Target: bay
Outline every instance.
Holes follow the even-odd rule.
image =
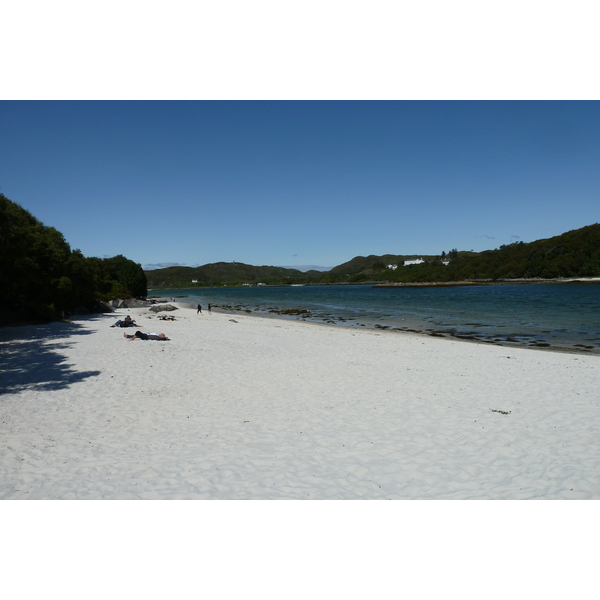
[[[254,286],[160,290],[153,293],[162,297],[174,297],[195,307],[199,302],[205,310],[209,303],[219,311],[234,314],[251,314],[264,317],[297,319],[350,327],[359,327],[397,332],[408,331],[507,345],[519,345],[600,353],[600,284],[511,284],[482,286],[377,288],[371,285],[277,286]]]

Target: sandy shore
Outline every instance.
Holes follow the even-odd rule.
[[[0,499],[600,499],[600,397],[600,362],[598,357],[471,343],[412,334],[369,331],[283,320],[214,313],[200,315],[181,304],[174,322],[164,322],[144,308],[49,325],[0,329]],[[110,328],[111,323],[129,313],[148,332],[165,332],[171,341],[126,341],[122,334],[136,329]]]

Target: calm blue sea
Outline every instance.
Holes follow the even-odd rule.
[[[593,352],[600,351],[600,284],[508,284],[504,285],[464,287],[376,288],[369,285],[338,286],[255,287],[161,290],[154,294],[202,305],[205,311],[208,302],[221,312],[306,320],[355,327],[377,328],[400,331],[416,331],[429,334],[460,337],[487,342],[545,347],[572,347]],[[289,312],[306,311],[299,314]]]

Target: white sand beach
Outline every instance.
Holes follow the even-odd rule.
[[[494,346],[414,334],[356,329],[287,320],[217,313],[200,315],[180,304],[173,322],[161,321],[146,308],[119,311],[114,314],[74,318],[72,323],[6,328],[0,331],[0,499],[600,499],[600,395],[600,362],[596,356]],[[165,332],[170,341],[125,340],[135,329],[110,328],[111,323],[129,313],[146,332]]]

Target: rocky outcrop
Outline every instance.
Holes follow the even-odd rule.
[[[158,313],[158,312],[163,311],[171,311],[178,310],[178,308],[170,304],[162,304],[160,305],[155,305],[150,308],[150,311]]]
[[[107,313],[114,312],[114,308],[108,303],[103,301],[98,301],[97,306],[97,312]]]
[[[81,315],[86,315],[102,313],[110,313],[114,312],[114,308],[112,307],[110,303],[98,300],[94,305],[90,305],[86,306],[80,305],[75,307],[64,316]]]
[[[128,299],[122,299],[112,300],[111,303],[114,308],[122,309],[133,308],[140,308],[152,306],[155,302],[151,300],[142,300],[135,298],[130,298]]]

